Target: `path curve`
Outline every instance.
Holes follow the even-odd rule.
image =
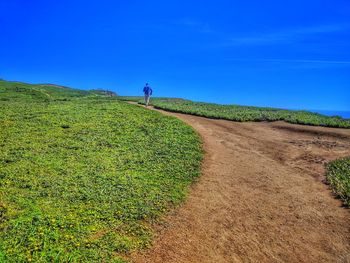
[[[324,164],[330,160],[350,154],[350,130],[296,125],[282,122],[262,123],[250,122],[240,123],[223,120],[216,120],[182,114],[159,111],[165,114],[175,116],[193,127],[203,138],[205,154],[201,177],[192,186],[187,200],[181,207],[166,217],[164,226],[158,226],[156,239],[150,249],[132,256],[132,260],[137,263],[178,262],[198,262],[202,263],[223,262],[350,262],[350,215],[348,209],[341,207],[341,202],[333,197],[328,187],[323,182]]]

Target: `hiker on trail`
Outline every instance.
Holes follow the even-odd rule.
[[[143,89],[145,101],[146,107],[148,106],[149,102],[151,96],[153,91],[151,87],[150,87],[148,83],[146,83],[144,89]]]

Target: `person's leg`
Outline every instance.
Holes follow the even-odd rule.
[[[146,105],[148,106],[150,99],[150,94],[147,98],[147,104]]]
[[[144,96],[145,105],[147,106],[147,97],[148,97],[146,93]]]

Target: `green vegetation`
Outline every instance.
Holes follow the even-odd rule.
[[[151,224],[168,209],[182,201],[185,197],[188,185],[199,175],[202,153],[199,137],[192,129],[176,119],[91,92],[71,89],[49,85],[37,85],[0,81],[0,262],[124,262],[125,255],[130,251],[142,248],[148,245],[152,237]]]
[[[139,96],[118,96],[118,100],[126,101],[141,102],[143,99],[143,97]]]
[[[38,85],[34,85],[18,82],[9,82],[0,80],[0,101],[1,105],[6,105],[2,103],[6,101],[11,102],[17,101],[24,102],[30,102],[34,101],[41,102],[57,101],[61,100],[65,101],[70,99],[84,96],[93,95],[93,94],[87,91],[73,89],[61,86],[54,85],[48,84]]]
[[[350,206],[350,157],[346,157],[348,158],[339,159],[329,163],[327,166],[327,179],[331,186],[335,194],[337,195],[344,201],[345,205]]]
[[[94,90],[89,90],[89,92],[94,94],[106,96],[113,97],[117,96],[118,95],[114,92],[109,90],[97,89],[92,89]]]
[[[296,111],[272,108],[231,105],[222,105],[209,103],[193,102],[188,100],[164,98],[151,98],[151,104],[157,108],[177,112],[212,118],[229,120],[242,122],[247,121],[275,121],[282,120],[290,123],[320,126],[336,127],[341,128],[350,128],[350,120],[339,117],[330,117],[315,113],[304,111]],[[142,103],[141,97],[122,97],[119,99],[126,100],[139,101]]]
[[[141,104],[144,104],[144,97],[140,96],[118,96],[118,100],[126,101],[130,101],[137,102]],[[179,98],[175,98],[157,97],[152,97],[151,100],[152,101],[156,102],[161,101],[171,101],[169,102],[177,101],[181,101],[185,102],[190,100],[187,100]]]

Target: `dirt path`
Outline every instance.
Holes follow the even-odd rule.
[[[240,123],[221,120],[214,120],[182,114],[161,112],[178,117],[196,129],[203,138],[206,154],[201,178],[192,186],[187,201],[165,219],[166,225],[160,228],[153,247],[142,254],[133,255],[134,262],[194,262],[198,263],[227,262],[350,262],[350,217],[349,210],[341,207],[341,202],[333,197],[327,186],[323,183],[324,163],[341,156],[350,155],[350,130],[295,125],[282,122],[266,123]]]

